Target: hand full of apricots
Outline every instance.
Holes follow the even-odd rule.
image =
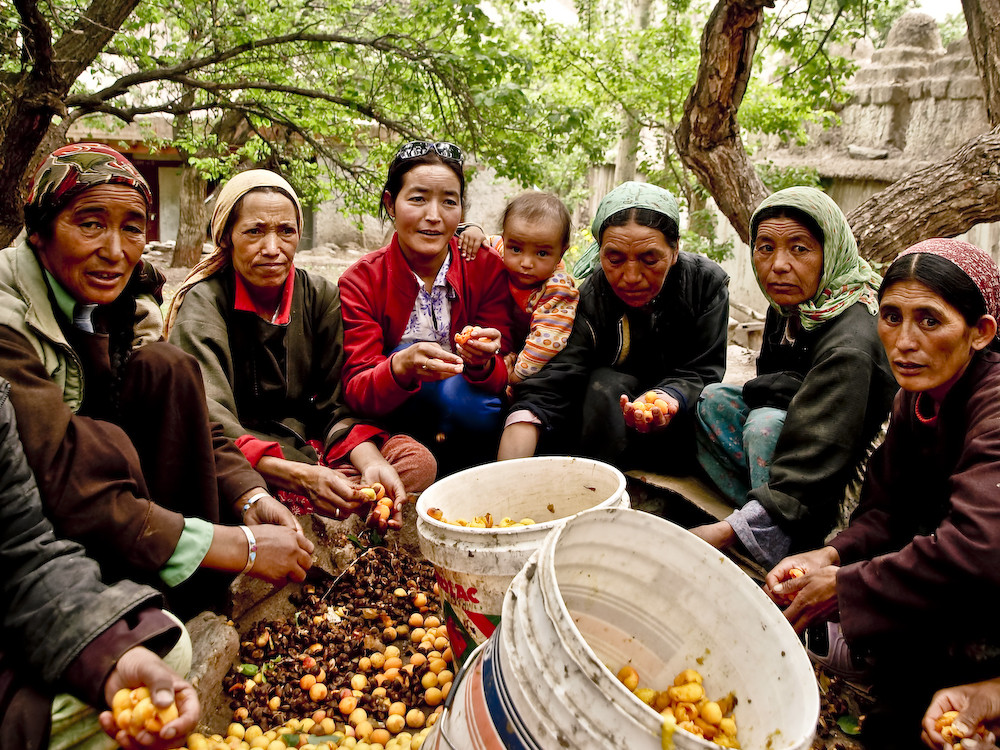
[[[366,505],[370,506],[366,521],[368,525],[381,530],[385,530],[394,511],[393,499],[386,494],[385,488],[381,483],[375,482],[371,486],[359,488],[360,493],[364,496]]]
[[[115,694],[111,706],[114,720],[118,727],[134,738],[144,731],[157,736],[165,725],[178,718],[179,713],[175,702],[164,708],[159,708],[153,703],[149,687],[140,687],[135,689],[121,688]]]
[[[985,747],[994,740],[982,722],[969,731],[955,723],[960,711],[950,710],[941,714],[935,722],[935,728],[944,740],[955,750],[963,750],[962,740],[973,740]]]
[[[651,390],[631,402],[626,394],[621,394],[620,402],[626,425],[642,433],[654,432],[665,428],[679,409],[679,404],[672,396],[661,391]]]

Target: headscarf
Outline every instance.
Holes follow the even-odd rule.
[[[840,315],[860,300],[874,317],[878,312],[877,292],[882,279],[859,254],[856,240],[842,210],[828,195],[813,187],[797,186],[780,190],[764,199],[753,214],[751,224],[756,235],[756,218],[762,210],[771,207],[789,207],[797,209],[811,216],[823,231],[823,270],[816,294],[812,299],[801,303],[792,311],[778,305],[768,297],[769,303],[781,314],[785,316],[797,314],[803,329],[809,331]],[[754,272],[761,290],[768,295],[754,265]]]
[[[212,236],[215,249],[195,266],[180,286],[171,303],[164,325],[164,337],[168,335],[184,297],[194,285],[213,276],[231,265],[231,247],[228,251],[222,245],[223,236],[231,214],[237,203],[248,193],[257,188],[266,187],[278,188],[289,197],[296,209],[298,228],[301,233],[303,222],[303,215],[300,202],[292,186],[281,176],[269,170],[255,169],[237,174],[227,182],[219,192],[211,223]]]
[[[595,214],[591,228],[594,241],[580,256],[573,267],[573,275],[578,279],[582,279],[591,273],[598,263],[600,248],[600,235],[605,222],[613,215],[626,209],[637,208],[647,209],[670,217],[679,226],[679,207],[673,195],[665,189],[652,184],[628,181],[611,190],[601,201]]]
[[[984,300],[987,313],[1000,322],[1000,271],[992,257],[979,247],[960,240],[947,238],[932,238],[918,243],[908,248],[897,256],[897,260],[909,255],[921,253],[930,254],[944,259],[954,264],[977,286]]]
[[[44,159],[36,170],[32,179],[24,209],[26,228],[29,234],[38,230],[53,219],[77,195],[94,186],[106,184],[122,184],[132,187],[140,193],[146,203],[147,211],[151,210],[153,201],[151,191],[147,183],[130,161],[117,151],[109,146],[97,143],[74,143],[57,149]]]

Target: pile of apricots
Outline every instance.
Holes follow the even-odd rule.
[[[483,516],[475,516],[472,521],[462,518],[452,520],[445,518],[441,509],[435,508],[429,508],[427,512],[430,517],[440,522],[469,528],[508,528],[530,526],[537,522],[528,517],[515,521],[509,517],[502,518],[499,522],[495,522],[491,513],[487,513]]]
[[[175,702],[164,708],[158,708],[152,701],[150,691],[146,686],[133,689],[123,688],[117,691],[113,697],[111,709],[116,725],[133,737],[144,731],[157,736],[165,724],[178,718],[179,714]]]
[[[663,734],[666,742],[678,728],[725,748],[740,748],[735,719],[731,716],[737,702],[732,692],[719,700],[708,699],[703,683],[702,675],[694,669],[685,669],[675,677],[673,686],[661,691],[639,686],[640,679],[637,671],[629,664],[619,670],[617,677],[633,694],[660,714],[663,719]]]

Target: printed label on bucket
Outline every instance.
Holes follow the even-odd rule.
[[[447,628],[451,648],[456,667],[461,667],[467,657],[478,645],[487,640],[500,622],[500,615],[487,615],[454,607],[449,601],[443,600],[444,621]]]

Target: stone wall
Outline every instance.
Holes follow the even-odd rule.
[[[885,151],[886,156],[897,151],[905,157],[934,161],[936,157],[956,148],[971,137],[989,129],[980,79],[966,38],[953,42],[946,51],[942,46],[938,26],[934,18],[922,13],[908,13],[900,18],[890,32],[885,48],[874,52],[870,65],[859,69],[849,89],[853,96],[842,112],[842,140],[845,144]]]

